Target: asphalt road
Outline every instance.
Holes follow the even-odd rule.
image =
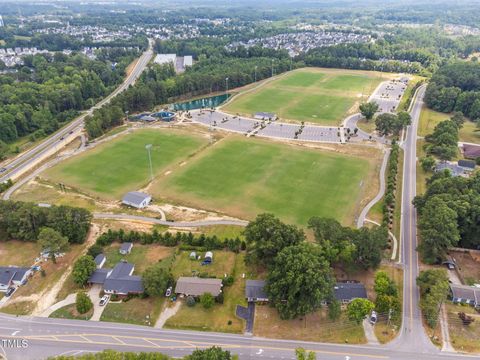
[[[14,179],[21,175],[60,148],[66,144],[65,139],[78,136],[83,129],[84,121],[87,116],[92,114],[94,110],[98,109],[107,104],[116,96],[122,92],[135,82],[141,74],[149,62],[153,54],[152,46],[154,42],[150,41],[148,49],[142,54],[131,73],[120,86],[104,99],[75,119],[67,125],[37,145],[8,162],[4,165],[0,165],[6,169],[0,178],[0,183],[11,178]]]
[[[416,281],[419,271],[418,267],[417,240],[417,233],[416,210],[412,203],[416,193],[416,152],[417,130],[425,92],[426,86],[423,86],[418,89],[416,98],[410,112],[412,119],[412,124],[407,128],[405,140],[402,145],[404,152],[403,185],[402,197],[401,238],[401,261],[404,265],[403,308],[403,323],[400,336],[394,343],[406,347],[416,348],[420,351],[436,351],[436,349],[426,335],[422,324],[419,303],[420,296]]]
[[[135,351],[160,352],[173,356],[184,356],[191,353],[194,349],[215,346],[219,346],[239,355],[241,359],[294,359],[294,349],[300,347],[317,352],[317,359],[328,360],[386,359],[399,360],[418,360],[461,359],[462,356],[445,354],[438,351],[427,354],[412,346],[397,348],[389,346],[362,346],[312,343],[308,342],[275,340],[236,335],[202,332],[179,331],[165,330],[139,326],[114,323],[94,322],[40,318],[17,317],[0,314],[0,346],[0,355],[3,351],[9,360],[40,359],[61,354],[77,355],[109,349],[121,351]]]

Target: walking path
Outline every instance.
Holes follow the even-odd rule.
[[[391,258],[392,262],[396,258],[398,249],[398,241],[394,234],[389,230],[388,233],[392,240],[393,244],[393,246]],[[365,221],[376,225],[378,226],[382,226],[377,222],[366,218]]]
[[[74,293],[69,295],[65,298],[65,299],[56,303],[48,308],[39,315],[41,317],[48,317],[54,312],[59,309],[68,305],[75,304],[76,300],[76,294]]]
[[[444,305],[442,305],[442,307],[440,317],[440,323],[442,335],[443,342],[442,347],[442,351],[445,352],[455,352],[455,350],[452,345],[451,343],[449,330],[448,326],[448,322],[447,311]]]

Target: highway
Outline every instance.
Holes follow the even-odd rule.
[[[121,351],[135,351],[160,352],[176,357],[188,355],[196,348],[204,348],[216,345],[239,355],[240,359],[294,359],[294,349],[300,347],[317,352],[317,359],[326,360],[390,359],[395,360],[435,360],[442,359],[451,360],[465,358],[461,356],[443,353],[436,351],[423,353],[413,346],[399,347],[342,345],[338,344],[325,344],[297,341],[275,340],[238,335],[203,332],[163,330],[140,326],[114,323],[80,321],[59,319],[20,317],[0,314],[0,339],[2,339],[0,353],[4,352],[8,360],[39,359],[61,354],[77,355],[109,349]]]
[[[145,68],[153,55],[153,41],[149,40],[149,48],[141,55],[132,71],[122,84],[118,87],[110,94],[93,107],[86,111],[81,115],[49,137],[44,140],[40,143],[11,160],[6,162],[0,166],[6,169],[0,178],[0,183],[10,179],[15,180],[45,159],[60,149],[74,138],[80,135],[84,125],[84,121],[86,117],[92,114],[94,110],[98,109],[107,104],[117,95],[127,89],[130,85],[134,84]]]

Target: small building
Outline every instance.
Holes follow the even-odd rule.
[[[190,55],[188,55],[183,57],[183,66],[184,68],[193,66],[193,57]]]
[[[264,289],[266,282],[263,280],[247,280],[246,283],[245,292],[245,296],[248,302],[268,302],[269,300],[268,296],[265,291]]]
[[[258,112],[254,114],[254,118],[260,120],[275,120],[276,118],[276,114],[267,112]]]
[[[480,157],[480,145],[470,144],[463,144],[462,148],[464,157],[468,159],[472,159],[474,160]]]
[[[452,302],[456,304],[467,304],[472,306],[476,308],[480,308],[480,288],[463,285],[450,284],[450,288],[452,297]]]
[[[139,294],[144,292],[142,277],[133,275],[134,269],[134,265],[127,262],[121,261],[112,269],[97,269],[90,277],[88,281],[91,284],[98,284],[103,285],[104,292],[108,294],[115,294],[125,296],[131,294]]]
[[[445,170],[449,170],[452,176],[455,177],[461,176],[462,177],[469,177],[474,168],[460,166],[459,163],[445,161],[441,161],[436,164],[435,168],[435,172],[440,172]]]
[[[476,165],[475,161],[471,160],[463,159],[459,160],[458,161],[458,166],[464,169],[466,170],[464,171],[472,171],[475,169]]]
[[[197,259],[197,255],[195,251],[192,251],[189,256],[189,257],[191,260],[195,260]]]
[[[10,267],[0,267],[0,292],[6,292],[11,285],[20,286],[25,284],[33,269],[24,267],[8,266]]]
[[[362,298],[367,299],[367,293],[365,287],[362,283],[354,282],[344,282],[342,283],[337,283],[334,287],[334,295],[336,299],[343,304],[348,304],[353,300],[357,298]]]
[[[154,59],[154,63],[157,64],[166,64],[170,63],[173,65],[175,64],[176,60],[176,54],[157,54],[155,58]]]
[[[177,281],[175,289],[175,293],[181,295],[198,297],[206,293],[209,293],[215,297],[219,295],[222,291],[222,283],[221,279],[206,278],[190,277],[180,277]]]
[[[206,263],[212,263],[213,259],[213,253],[211,251],[207,251],[205,255],[204,260],[203,262]]]
[[[125,255],[130,254],[133,247],[133,243],[129,242],[126,242],[122,243],[120,248],[119,250],[120,254]]]
[[[96,256],[94,260],[97,267],[97,269],[101,269],[105,263],[106,261],[106,256],[104,254],[100,254]]]
[[[152,199],[150,195],[145,193],[135,191],[127,193],[122,200],[122,204],[134,207],[140,209],[144,208],[149,205]]]

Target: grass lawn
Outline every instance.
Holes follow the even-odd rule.
[[[369,134],[373,133],[376,129],[375,120],[373,119],[369,121],[366,121],[365,117],[357,122],[357,127],[362,130],[368,133]]]
[[[14,315],[29,315],[34,309],[36,305],[36,303],[29,301],[23,301],[19,302],[15,302],[1,308],[0,307],[0,312],[1,312]]]
[[[75,304],[71,304],[61,308],[52,313],[49,317],[52,318],[74,319],[81,320],[89,320],[93,314],[93,307],[91,310],[84,314],[80,314],[76,309],[76,305]]]
[[[244,227],[240,226],[230,225],[215,225],[211,226],[207,226],[199,228],[198,231],[205,234],[205,235],[210,236],[216,235],[219,239],[233,239],[237,237],[243,240],[243,235]]]
[[[374,72],[311,68],[303,68],[289,73],[263,85],[254,90],[239,94],[236,98],[224,106],[223,110],[232,113],[238,113],[249,116],[256,112],[272,112],[277,114],[281,119],[295,121],[304,121],[326,125],[337,125],[362,98],[367,98],[381,81],[380,77]]]
[[[424,136],[433,132],[434,129],[437,124],[442,121],[450,118],[451,114],[437,112],[428,108],[425,105],[421,113],[419,126],[418,131],[419,136]],[[475,123],[471,121],[466,120],[459,132],[459,140],[463,142],[480,143],[480,132],[475,131],[477,128]]]
[[[135,265],[135,274],[141,274],[147,268],[161,260],[169,257],[173,254],[174,248],[170,247],[166,247],[154,244],[148,245],[134,244],[133,248],[130,254],[124,255],[120,254],[119,251],[121,245],[119,243],[115,243],[103,250],[106,257],[106,261],[103,268],[112,268],[122,260],[125,260]]]
[[[301,225],[305,225],[310,217],[315,215],[333,217],[344,222],[351,222],[364,190],[368,189],[370,180],[376,176],[375,167],[376,159],[368,159],[363,158],[275,143],[257,139],[245,139],[235,136],[231,136],[205,151],[198,157],[174,173],[154,183],[152,187],[153,195],[157,197],[199,208],[214,209],[240,218],[253,219],[258,213],[272,212],[286,221]]]
[[[161,311],[165,298],[149,297],[144,299],[138,298],[133,298],[126,302],[114,302],[110,301],[107,305],[101,317],[100,321],[116,322],[143,325],[153,326]]]
[[[213,253],[213,260],[212,264],[203,266],[201,264],[202,259],[200,260],[191,260],[189,257],[191,251],[182,251],[175,256],[175,260],[172,266],[172,272],[174,279],[178,279],[181,276],[192,276],[193,273],[207,273],[211,276],[215,276],[218,278],[223,278],[225,274],[233,274],[234,269],[236,254],[230,251],[216,250]],[[204,253],[200,253],[196,254],[203,257]]]
[[[255,336],[283,339],[336,343],[362,344],[367,343],[362,326],[348,320],[343,312],[341,319],[332,322],[328,317],[326,308],[321,309],[316,312],[303,317],[291,320],[281,320],[277,312],[277,310],[267,305],[256,306],[254,333]]]
[[[39,255],[41,250],[41,246],[36,243],[32,242],[27,242],[12,240],[7,241],[0,241],[0,266],[7,266],[11,265],[16,266],[31,266]]]
[[[184,302],[175,316],[169,319],[164,327],[171,328],[235,333],[242,333],[244,329],[245,324],[244,320],[237,318],[235,314],[236,305],[241,305],[246,306],[246,301],[244,295],[245,281],[242,277],[242,273],[247,273],[244,260],[244,254],[235,255],[234,253],[230,253],[218,251],[214,253],[214,263],[220,256],[224,257],[225,265],[229,264],[229,269],[225,272],[234,276],[235,280],[232,286],[223,288],[224,294],[224,304],[216,304],[210,309],[205,309],[198,303],[193,307],[188,307]],[[176,264],[175,269],[183,265],[183,261]],[[218,269],[213,273],[217,273],[221,270]],[[223,277],[223,273],[216,276]]]
[[[446,303],[445,306],[447,311],[448,323],[451,341],[454,348],[459,351],[471,352],[480,353],[480,316],[473,308],[469,306],[455,305],[451,303]],[[458,316],[459,311],[474,317],[474,322],[467,326],[463,324]]]
[[[149,130],[145,129],[137,131],[101,145],[76,157],[71,158],[47,171],[44,176],[56,182],[61,182],[72,187],[82,189],[90,193],[111,199],[120,199],[126,192],[138,189],[148,184],[149,170],[148,158],[145,145],[152,144],[152,161],[154,174],[158,175],[172,165],[194,153],[203,145],[207,144],[207,140],[198,135],[193,135],[184,131],[162,130]]]

